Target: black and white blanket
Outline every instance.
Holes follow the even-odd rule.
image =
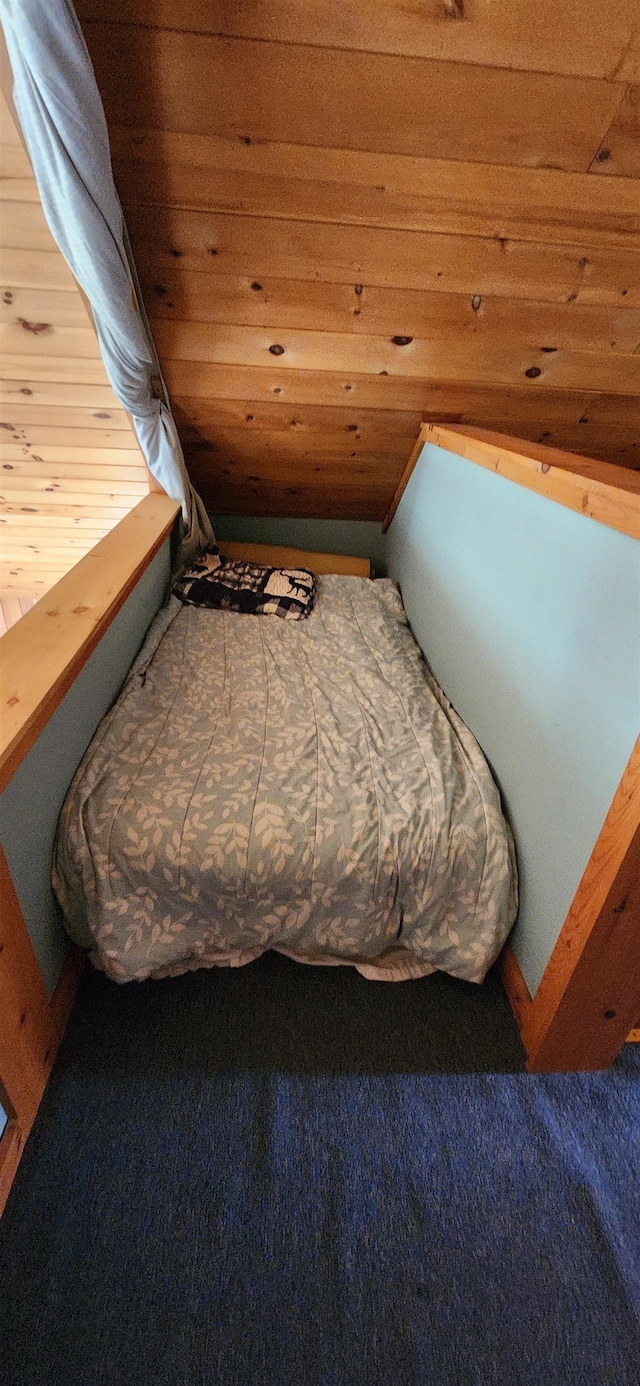
[[[173,592],[181,601],[206,608],[231,610],[244,614],[275,615],[287,620],[304,620],[311,613],[316,593],[316,577],[308,570],[269,567],[245,561],[229,559],[221,556],[216,545],[202,554],[174,585]]]

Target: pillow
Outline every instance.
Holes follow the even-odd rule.
[[[311,613],[316,593],[316,576],[308,570],[269,567],[248,562],[221,557],[217,546],[204,551],[174,585],[173,592],[183,602],[212,609],[226,609],[244,614],[275,615],[287,620],[303,620]]]

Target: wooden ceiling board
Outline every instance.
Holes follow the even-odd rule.
[[[552,344],[558,347],[604,353],[633,354],[640,346],[640,310],[573,303],[550,304],[491,296],[395,289],[359,284],[340,285],[305,281],[279,280],[264,276],[260,282],[243,276],[206,275],[178,270],[141,280],[155,320],[224,324],[375,335],[425,337],[451,341],[474,338],[488,346],[519,337],[532,344]]]
[[[41,336],[36,330],[38,324],[43,321],[50,327],[58,328],[88,330],[86,309],[78,295],[61,291],[27,288],[18,288],[0,283],[0,323],[8,326],[17,324],[23,326],[23,334],[18,336],[22,347],[28,333],[36,337]]]
[[[114,163],[145,300],[192,477],[208,505],[217,512],[378,519],[385,514],[422,418],[438,418],[499,431],[633,467],[640,463],[640,140],[636,115],[639,78],[638,1],[542,0],[533,10],[521,0],[428,0],[418,7],[399,0],[218,0],[123,0],[115,20],[106,0],[81,0],[79,10],[107,111]]]
[[[514,385],[527,378],[527,371],[534,372],[535,388],[547,386],[577,390],[604,390],[610,393],[640,394],[640,354],[598,354],[529,344],[524,333],[521,339],[510,340],[502,333],[495,344],[482,336],[426,339],[293,330],[279,330],[221,324],[151,320],[153,334],[162,359],[266,366],[270,355],[276,355],[283,369],[323,370],[329,360],[332,370],[421,378],[439,375],[454,381],[482,384],[500,383]]]
[[[160,28],[151,29],[111,23],[85,23],[85,33],[109,120],[117,123],[239,139],[286,141],[309,145],[506,164],[588,171],[594,152],[614,120],[626,92],[625,83],[351,50],[210,36]]]
[[[609,177],[613,176],[640,179],[640,84],[630,87],[590,167],[590,171]]]
[[[149,491],[149,474],[129,420],[116,401],[101,360],[95,333],[79,290],[44,221],[37,188],[7,104],[0,98],[0,537],[0,600],[14,601],[41,596]]]
[[[51,234],[47,226],[40,203],[9,200],[2,200],[2,216],[0,220],[0,246],[4,248],[25,249],[45,251],[51,250]],[[5,259],[2,254],[2,276],[6,276]],[[0,190],[4,188],[4,180],[1,181]],[[71,280],[69,288],[73,287]]]
[[[53,249],[29,248],[27,239],[27,248],[11,247],[2,249],[1,267],[3,290],[15,288],[75,291],[75,284],[69,268],[59,252]]]
[[[133,203],[125,205],[137,265],[147,281],[162,282],[162,272],[170,269],[247,276],[253,283],[267,276],[334,283],[490,295],[543,302],[575,302],[640,307],[640,252],[628,247],[624,236],[617,245],[593,250],[581,246],[511,240],[504,238],[408,232],[380,227],[359,227],[159,207],[149,208]]]
[[[533,8],[528,0],[509,0],[508,6],[495,0],[425,0],[419,4],[407,4],[405,0],[289,0],[278,5],[271,0],[176,0],[119,0],[118,19],[122,22],[225,36],[275,40],[519,69],[622,80],[640,80],[640,21],[636,0],[609,0],[605,8],[600,0],[541,0]],[[110,20],[114,14],[112,0],[78,0],[76,7],[82,20]]]
[[[164,373],[171,397],[188,396],[202,405],[220,400],[267,401],[288,406],[312,404],[374,410],[423,411],[435,418],[439,411],[459,413],[465,401],[475,408],[487,400],[492,410],[501,410],[513,417],[536,419],[540,414],[576,418],[588,407],[591,414],[598,399],[614,399],[614,409],[629,422],[636,404],[625,397],[612,397],[577,391],[561,392],[535,387],[536,381],[523,380],[522,387],[510,388],[496,386],[482,387],[455,384],[437,377],[427,380],[417,378],[360,374],[356,372],[287,370],[279,369],[275,357],[273,367],[223,366],[209,363],[168,360],[164,362]]]
[[[628,244],[640,247],[640,213],[637,192],[625,177],[611,177],[597,184],[585,173],[568,173],[546,168],[517,168],[340,148],[330,149],[264,141],[259,142],[114,126],[111,132],[112,159],[120,191],[128,202],[289,218],[507,238],[600,245],[618,244],[622,233]],[[157,178],[158,164],[162,165],[162,179]]]
[[[14,378],[1,373],[6,363],[2,362],[0,372],[0,403],[3,407],[1,411],[4,415],[17,404],[29,403],[35,407],[78,407],[95,411],[95,418],[104,418],[118,412],[120,407],[112,388],[107,382],[98,384],[72,383],[39,379],[28,373]]]

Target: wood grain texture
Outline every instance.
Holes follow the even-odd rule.
[[[210,0],[120,0],[117,17],[123,22],[235,37],[265,39],[502,67],[619,80],[640,80],[637,6],[634,0],[610,0],[605,10],[599,0],[540,0],[534,13],[526,0],[511,0],[508,6],[497,7],[489,0],[464,0],[462,23],[454,19],[443,0],[426,0],[417,7],[402,0],[290,0],[227,0],[212,7]],[[114,16],[111,0],[81,0],[76,8],[82,20],[109,20]]]
[[[468,460],[592,519],[640,540],[640,475],[632,471],[537,444],[529,444],[485,430],[456,425],[452,426],[427,423],[421,427],[418,443],[396,489],[384,522],[385,529],[390,524],[424,443],[429,443]]]
[[[613,247],[586,250],[580,245],[539,244],[510,238],[412,232],[384,227],[353,226],[160,207],[151,210],[132,202],[127,208],[127,220],[139,269],[148,278],[174,268],[210,273],[237,274],[259,282],[262,276],[469,294],[482,294],[541,302],[606,304],[623,307],[640,307],[640,255],[621,237]]]
[[[552,343],[557,348],[585,350],[595,353],[633,354],[640,346],[640,310],[615,305],[587,305],[579,303],[544,303],[498,296],[388,288],[366,284],[344,284],[278,279],[264,275],[259,282],[240,275],[212,275],[175,269],[143,278],[143,286],[155,320],[199,322],[373,335],[427,337],[449,342],[472,340],[498,349],[502,342],[522,342],[539,351],[541,344]]]
[[[222,511],[381,518],[392,496],[411,444],[402,416],[412,412],[482,426],[633,468],[638,465],[640,257],[640,198],[635,169],[634,82],[638,82],[637,5],[620,0],[608,12],[587,0],[588,17],[570,0],[524,12],[522,0],[499,10],[488,0],[466,0],[459,20],[438,0],[417,7],[379,0],[322,0],[210,6],[199,0],[125,0],[116,17],[102,0],[83,0],[81,16],[106,104],[115,167],[145,298],[193,477]],[[344,410],[343,423],[285,425],[259,422],[255,407],[267,403]],[[378,441],[373,419],[352,446],[353,407],[380,411]],[[378,464],[354,473],[364,451]],[[214,406],[232,401],[238,404],[233,418]]]
[[[346,555],[309,551],[293,547],[269,545],[249,542],[223,540],[220,547],[223,554],[235,560],[243,560],[269,566],[306,568],[318,574],[338,574],[369,578],[371,566],[369,560]]]
[[[48,1000],[42,976],[26,928],[4,853],[0,846],[0,1052],[1,1058],[0,1079],[14,1111],[23,1118],[33,1117],[48,1075],[48,1064],[51,1035]]]
[[[508,167],[457,160],[431,159],[344,148],[336,149],[269,141],[257,142],[118,126],[112,131],[112,156],[119,189],[126,203],[262,215],[299,220],[374,226],[594,246],[615,245],[620,236],[637,249],[640,230],[640,210],[635,190],[627,178],[611,177],[596,184],[587,174],[566,173],[554,169]],[[162,179],[157,178],[157,164],[163,167]]]
[[[640,84],[629,88],[613,122],[606,133],[589,171],[608,176],[625,177],[629,179],[640,179]]]
[[[502,334],[491,342],[480,333],[465,338],[461,333],[451,339],[434,333],[431,338],[418,338],[403,334],[384,336],[270,328],[151,319],[152,333],[161,356],[168,360],[200,361],[232,365],[266,366],[270,355],[276,355],[283,369],[322,370],[350,371],[427,379],[439,374],[452,381],[485,384],[500,383],[513,386],[529,379],[537,381],[534,387],[593,391],[600,389],[612,393],[640,395],[640,354],[601,355],[549,346],[527,345],[526,337],[514,343]]]
[[[3,1210],[61,1040],[67,1023],[84,962],[82,950],[71,948],[52,998],[48,1000],[42,977],[3,852],[0,846],[0,1095],[9,1119],[0,1141],[0,1216]]]
[[[2,637],[3,666],[1,698],[2,718],[0,729],[0,789],[6,785],[113,619],[173,526],[179,507],[165,495],[148,495],[71,570],[67,572],[47,599],[34,606],[21,621]]]
[[[129,419],[117,403],[107,379],[94,329],[82,296],[46,224],[34,178],[8,105],[0,96],[0,154],[3,176],[0,180],[0,376],[0,518],[5,521],[7,509],[20,519],[19,540],[5,538],[5,525],[0,523],[0,592],[17,601],[29,591],[39,597],[96,542],[87,529],[81,541],[52,526],[56,517],[68,518],[68,507],[89,504],[96,510],[103,506],[101,533],[149,492],[149,474]]]
[[[527,1019],[533,1001],[516,956],[511,945],[507,941],[500,955],[497,964],[501,979],[515,1017],[518,1023],[521,1033],[526,1029]]]
[[[640,932],[640,738],[633,752],[587,866],[529,1012],[523,1034],[529,1057],[527,1068],[534,1072],[608,1067],[637,1020],[640,1003],[640,951],[637,946]]]
[[[175,132],[283,142],[505,164],[552,167],[587,172],[594,153],[617,113],[627,87],[620,83],[376,53],[235,38],[87,21],[84,29],[108,117],[120,124],[167,128]],[[142,73],[154,73],[153,83],[139,80]],[[213,92],[224,93],[224,100],[211,100]]]

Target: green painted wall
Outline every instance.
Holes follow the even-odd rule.
[[[378,576],[385,574],[385,547],[380,525],[378,522],[231,516],[214,516],[211,521],[218,539],[240,540],[305,548],[314,551],[340,553],[370,559]]]
[[[640,729],[640,545],[632,539],[428,443],[423,450],[387,536],[388,573],[399,583],[411,627],[438,681],[483,748],[498,781],[515,836],[519,860],[521,908],[511,942],[529,987],[534,994]]]
[[[60,911],[50,886],[50,872],[57,821],[69,784],[99,723],[117,695],[152,620],[164,600],[170,574],[170,545],[168,539],[139,581],[80,674],[0,798],[0,837],[23,913],[49,995],[55,988],[69,945],[62,926]]]

